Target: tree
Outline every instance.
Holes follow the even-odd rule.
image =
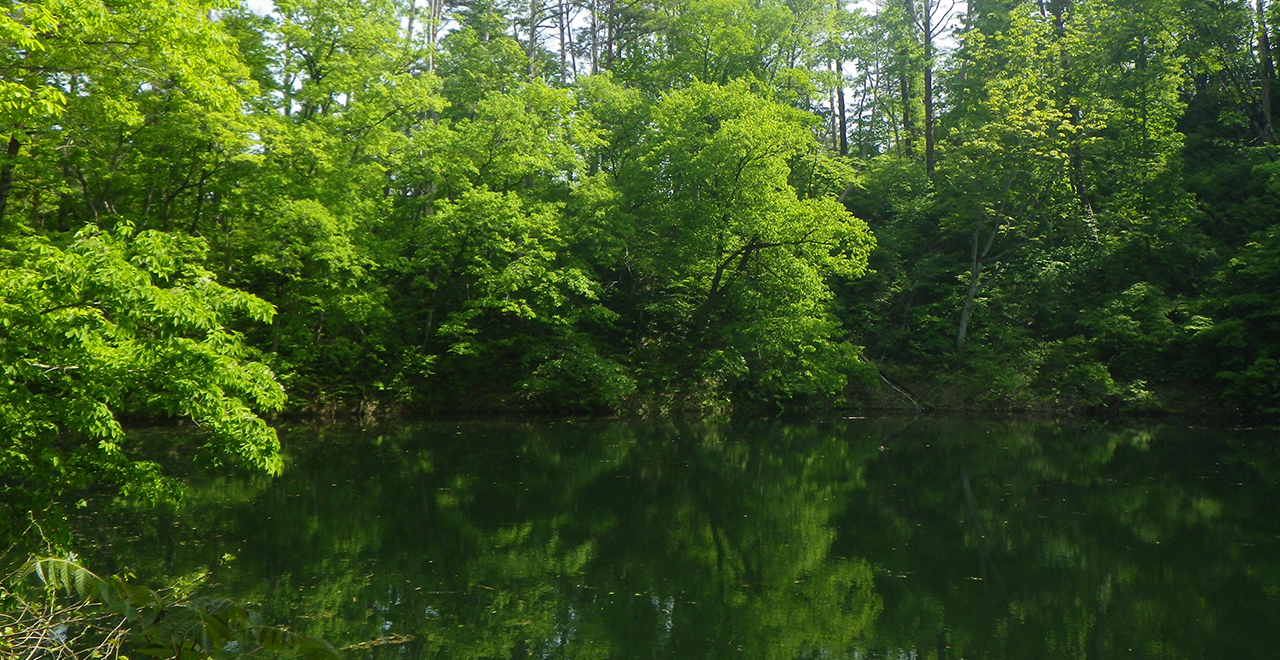
[[[847,353],[839,344],[826,304],[831,295],[825,279],[831,275],[860,276],[873,242],[864,222],[853,217],[833,199],[801,199],[789,181],[791,158],[806,158],[815,146],[799,112],[754,96],[744,82],[723,86],[699,84],[667,96],[653,108],[654,133],[640,143],[642,151],[622,177],[627,203],[635,214],[633,266],[640,274],[637,286],[642,324],[639,348],[658,392],[673,386],[722,397],[748,382],[762,397],[834,394],[842,389]],[[664,364],[676,366],[674,373],[663,375]]]
[[[413,190],[396,211],[400,220],[397,294],[403,302],[397,306],[404,331],[405,377],[422,389],[410,396],[477,386],[476,396],[494,395],[493,387],[520,384],[523,395],[555,406],[555,402],[543,396],[548,386],[564,395],[560,406],[591,406],[597,391],[612,400],[630,387],[610,357],[597,355],[579,324],[605,321],[612,314],[598,304],[600,289],[579,256],[566,252],[570,230],[564,207],[585,167],[581,151],[597,148],[600,142],[590,116],[578,110],[568,92],[536,82],[521,84],[509,93],[492,92],[477,102],[469,116],[446,121],[415,136],[416,155],[405,161],[407,186]],[[421,384],[423,366],[452,374],[440,385]],[[558,381],[557,370],[578,384]]]
[[[1042,44],[1052,41],[1051,26],[1023,8],[1014,10],[1010,29],[993,35],[972,32],[966,35],[965,56],[972,66],[969,74],[979,88],[968,99],[973,110],[961,117],[939,173],[959,203],[950,204],[952,218],[970,234],[968,268],[955,343],[957,351],[965,346],[975,299],[1009,263],[1008,252],[1043,226],[1036,219],[1059,215],[1062,193],[1063,153],[1056,139],[1071,127],[1054,94],[1060,77],[1055,56]],[[1007,234],[1004,246],[996,240]]]
[[[0,432],[6,439],[0,461],[7,496],[22,505],[10,508],[11,516],[47,506],[64,494],[103,482],[144,498],[158,498],[174,488],[158,464],[139,459],[119,417],[188,419],[199,427],[199,452],[215,464],[232,460],[275,474],[282,468],[277,436],[255,411],[279,410],[285,395],[266,366],[251,358],[240,334],[228,326],[247,320],[269,323],[275,311],[259,298],[221,286],[202,268],[203,242],[153,231],[137,232],[122,223],[112,233],[86,227],[64,250],[40,238],[9,239],[0,252],[0,286],[5,293],[0,310],[0,348],[5,374],[0,383]]]
[[[379,267],[393,260],[401,237],[393,211],[404,189],[406,154],[417,152],[413,135],[435,125],[444,106],[438,77],[427,69],[429,52],[413,35],[413,27],[400,19],[413,8],[382,0],[355,3],[297,0],[281,4],[276,17],[259,18],[241,14],[235,25],[244,59],[258,63],[255,68],[267,89],[253,100],[246,120],[253,142],[225,173],[217,218],[224,260],[223,281],[263,296],[281,311],[280,323],[250,335],[251,343],[272,354],[272,364],[299,400],[370,402],[397,371],[390,283],[378,274]],[[258,47],[265,43],[279,45],[264,52]]]
[[[0,164],[0,221],[3,220],[13,182],[15,161],[23,143],[23,133],[28,123],[39,123],[57,116],[65,107],[66,95],[27,61],[34,55],[48,49],[41,35],[57,29],[59,18],[44,5],[20,3],[13,7],[13,12],[0,16],[0,44],[4,45],[0,58],[0,69],[10,73],[0,83],[0,125],[8,135],[4,157]]]
[[[1055,13],[1049,8],[1022,6],[1009,13],[1006,27],[997,33],[967,32],[962,53],[968,68],[962,94],[967,108],[956,116],[952,141],[945,148],[939,171],[947,179],[953,218],[967,217],[969,244],[968,272],[956,340],[957,349],[964,346],[975,298],[1005,269],[1021,263],[1023,281],[1035,280],[1036,264],[1092,262],[1087,253],[1129,249],[1137,239],[1147,246],[1169,244],[1189,213],[1186,197],[1178,192],[1177,152],[1182,140],[1175,124],[1182,108],[1177,92],[1181,80],[1170,39],[1156,28],[1174,20],[1168,7],[1154,2],[1134,18],[1122,20],[1130,9],[1099,1],[1077,3],[1070,13]],[[1104,294],[1117,295],[1132,282]]]
[[[212,17],[221,6],[217,2],[179,0],[163,3],[122,3],[118,6],[52,0],[20,5],[21,20],[6,18],[5,37],[17,47],[4,49],[6,79],[9,102],[3,113],[9,145],[0,180],[0,210],[13,211],[16,192],[34,227],[44,226],[46,217],[56,214],[56,228],[65,231],[107,215],[127,215],[144,227],[157,217],[156,227],[170,222],[177,205],[199,206],[211,172],[228,159],[243,139],[237,132],[241,101],[252,86],[228,36]],[[151,155],[169,157],[159,169]]]

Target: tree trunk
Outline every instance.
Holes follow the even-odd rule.
[[[409,7],[405,30],[405,49],[407,53],[410,49],[418,11],[416,0],[412,0]]]
[[[1075,193],[1081,210],[1085,217],[1092,217],[1093,211],[1084,177],[1081,135],[1082,112],[1079,104],[1072,93],[1073,89],[1068,85],[1064,85],[1064,90],[1068,97],[1062,101],[1068,106],[1068,118],[1072,127],[1068,140],[1069,146],[1068,150],[1069,164],[1068,176],[1070,185]],[[1056,36],[1060,41],[1066,38],[1065,22],[1072,9],[1070,1],[1054,5],[1053,13]],[[1071,81],[1071,61],[1065,48],[1058,63],[1064,80]]]
[[[434,71],[435,65],[434,57],[438,40],[439,25],[442,12],[443,0],[428,0],[428,16],[424,29],[426,33],[427,47],[427,65],[428,71]]]
[[[846,103],[843,84],[843,79],[840,73],[842,69],[842,62],[838,62],[837,76],[840,76],[837,88],[837,95],[840,135],[840,147],[839,152],[841,156],[848,156],[848,128],[846,110]]]
[[[1263,139],[1267,144],[1275,144],[1276,138],[1272,123],[1271,92],[1271,83],[1274,76],[1274,63],[1270,47],[1268,29],[1265,13],[1266,9],[1265,0],[1256,1],[1259,58],[1261,65],[1261,76],[1260,103],[1261,107]]]
[[[15,130],[10,136],[6,150],[4,163],[0,170],[0,221],[3,221],[12,184],[15,164],[21,145]]]
[[[925,156],[926,175],[932,177],[935,168],[933,74],[933,49],[932,42],[933,36],[932,13],[933,0],[923,0],[922,32],[924,51],[924,88],[923,92]]]
[[[911,119],[909,77],[905,64],[900,77],[902,109],[901,107],[901,133],[902,153],[909,158],[914,156],[914,147],[911,130]]]
[[[70,231],[70,219],[73,212],[74,200],[69,192],[59,191],[58,196],[58,210],[57,214],[56,231],[65,233]],[[71,181],[73,177],[70,165],[64,154],[61,166],[63,179],[65,181]]]
[[[957,332],[956,345],[957,351],[962,350],[967,340],[967,332],[973,306],[977,296],[984,290],[994,277],[995,273],[989,274],[985,281],[981,276],[985,265],[985,253],[981,256],[975,256],[971,265],[970,280],[966,292],[966,296],[962,306],[961,314]],[[987,243],[987,248],[991,247],[991,240],[995,237],[997,230],[993,228]],[[975,230],[974,235],[974,245],[976,250],[979,231]]]
[[[41,203],[40,194],[41,190],[38,186],[32,189],[32,203],[30,221],[32,227],[38,230],[43,230],[43,223],[41,215]]]
[[[837,107],[836,96],[836,89],[834,86],[829,90],[828,99],[830,116],[829,127],[831,138],[831,144],[832,150],[838,152],[840,147],[839,128],[840,114]],[[835,76],[836,66],[836,62],[833,60],[829,62],[829,71]]]
[[[598,23],[599,5],[599,0],[591,0],[590,13],[590,35],[591,73],[594,75],[600,73],[599,62],[599,27]]]
[[[855,110],[855,116],[860,126],[868,125],[874,128],[875,110],[874,100],[871,104],[871,116],[868,121],[864,122],[863,118],[867,108],[871,85],[869,81],[864,86],[859,95]],[[866,131],[862,130],[857,134],[858,157],[864,159],[868,157],[869,153],[866,135]]]
[[[911,46],[905,43],[900,51],[901,66],[900,77],[902,112],[903,144],[904,152],[907,157],[914,157],[914,149],[911,104]],[[904,0],[903,5],[906,17],[910,24],[915,22],[915,11],[914,0]]]
[[[539,16],[539,8],[540,0],[529,0],[528,29],[528,43],[527,47],[528,67],[528,76],[530,81],[534,80],[537,74],[536,67],[537,43],[537,31]]]
[[[613,0],[608,0],[605,27],[605,47],[604,54],[605,60],[604,64],[606,70],[612,70],[613,68],[615,41],[616,8]]]
[[[841,156],[848,156],[848,148],[846,105],[844,91],[843,64],[842,52],[843,34],[840,42],[835,50],[834,65],[836,92],[838,124],[839,132],[838,151]],[[836,0],[835,5],[836,13],[843,9],[841,0]]]
[[[956,341],[956,350],[962,350],[967,339],[967,332],[973,305],[977,297],[994,278],[997,273],[990,273],[984,281],[982,274],[987,262],[988,255],[1000,230],[1000,219],[1001,215],[998,211],[991,220],[990,229],[984,244],[980,247],[980,236],[985,223],[979,223],[973,230],[972,239],[970,276],[961,312]],[[1005,188],[1005,195],[1012,180],[1012,176]]]
[[[204,189],[207,178],[207,174],[202,176],[197,188],[195,207],[193,214],[192,221],[188,230],[188,234],[195,235],[198,229],[202,211],[205,193]]]
[[[569,13],[564,20],[569,23],[566,28],[566,36],[568,48],[569,62],[570,68],[573,73],[573,77],[576,82],[578,69],[578,65],[576,57],[576,51],[572,26],[572,4],[565,8]]]
[[[557,20],[559,36],[560,84],[567,84],[566,54],[567,44],[566,37],[567,9],[564,0],[557,0]]]
[[[973,269],[963,305],[959,322],[956,343],[956,350],[962,350],[967,339],[967,328],[970,318],[973,304],[977,294],[980,282],[980,276],[982,265],[980,260],[976,260],[973,265]]]

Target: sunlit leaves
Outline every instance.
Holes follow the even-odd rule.
[[[275,310],[258,298],[216,284],[199,263],[204,251],[201,242],[153,232],[134,234],[124,226],[113,234],[86,228],[65,250],[38,239],[24,239],[15,248],[0,252],[6,266],[0,279],[5,301],[0,310],[5,377],[0,386],[0,426],[12,444],[0,466],[34,479],[33,488],[53,487],[47,471],[75,470],[66,485],[111,474],[127,488],[147,490],[150,467],[130,464],[127,437],[116,417],[119,412],[189,419],[205,429],[211,459],[231,458],[273,473],[281,468],[276,436],[254,411],[279,409],[285,396],[267,368],[251,359],[238,334],[228,326],[242,319],[270,322]]]
[[[727,86],[699,85],[666,96],[653,110],[655,129],[643,139],[635,170],[626,177],[632,184],[630,203],[635,210],[636,261],[661,295],[652,298],[648,310],[656,320],[655,345],[667,344],[671,353],[650,358],[694,369],[710,391],[726,390],[713,396],[725,396],[741,383],[751,382],[784,399],[797,394],[796,387],[779,387],[772,369],[793,369],[799,383],[822,383],[817,392],[837,392],[843,383],[838,360],[809,361],[828,352],[835,327],[825,321],[825,301],[831,297],[825,279],[834,274],[860,276],[873,242],[865,225],[832,199],[800,199],[790,183],[792,158],[804,158],[814,146],[800,114],[752,94],[744,83]]]

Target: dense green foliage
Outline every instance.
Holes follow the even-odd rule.
[[[1280,178],[1272,119],[1271,5],[1180,0],[970,1],[961,14],[931,0],[889,2],[872,10],[798,0],[513,4],[402,0],[280,0],[269,14],[217,0],[7,2],[0,16],[0,119],[8,143],[0,168],[0,256],[3,260],[1,425],[14,442],[0,461],[6,473],[39,474],[78,461],[124,470],[118,414],[187,417],[208,430],[209,448],[272,470],[275,438],[254,414],[283,406],[278,381],[294,407],[388,406],[417,411],[517,409],[592,412],[725,408],[802,409],[871,401],[959,406],[1068,406],[1280,411],[1277,200]]]
[[[959,9],[937,0],[885,0],[874,5],[802,0],[585,1],[277,0],[269,10],[228,0],[0,0],[0,500],[0,527],[15,536],[28,521],[55,520],[97,492],[152,501],[174,497],[177,456],[277,473],[283,464],[266,412],[398,409],[416,413],[512,410],[588,413],[736,410],[791,411],[850,405],[1200,411],[1280,415],[1280,163],[1275,131],[1274,3],[1267,0],[970,0]],[[177,420],[197,430],[173,445],[149,446],[124,425]],[[866,585],[866,565],[851,563],[823,578],[828,586]],[[774,586],[781,599],[807,559],[793,556]],[[880,606],[868,599],[852,609],[849,631]]]
[[[122,222],[111,235],[87,225],[65,249],[38,238],[23,239],[10,248],[0,248],[0,288],[4,293],[0,317],[5,339],[0,344],[6,379],[0,386],[0,427],[7,441],[0,462],[6,488],[23,507],[39,502],[49,488],[66,492],[87,487],[105,473],[127,490],[164,488],[154,463],[135,461],[127,454],[133,449],[115,414],[185,417],[205,429],[207,456],[216,461],[230,455],[272,473],[280,470],[276,433],[252,410],[280,408],[285,396],[265,365],[248,359],[241,337],[224,326],[238,315],[264,321],[271,319],[271,306],[248,294],[221,286],[201,266],[203,242],[154,230],[135,234]],[[141,492],[153,498],[162,493]]]

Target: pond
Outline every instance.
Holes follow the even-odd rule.
[[[98,512],[83,529],[103,548],[93,560],[109,568],[172,577],[211,567],[207,591],[250,602],[270,619],[330,640],[351,658],[1044,658],[1275,658],[1280,638],[1280,434],[1270,431],[1012,421],[850,418],[800,422],[698,423],[601,421],[430,423],[372,430],[300,428],[284,432],[289,464],[282,478],[223,478],[202,484],[177,512]]]

